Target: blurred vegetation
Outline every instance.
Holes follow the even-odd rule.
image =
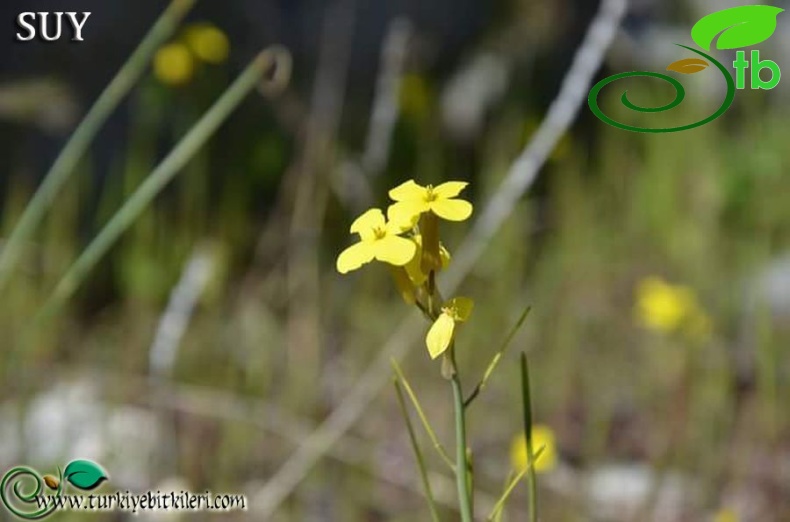
[[[790,396],[790,309],[774,312],[757,297],[756,311],[750,308],[761,272],[790,250],[790,155],[787,105],[757,93],[739,92],[735,103],[749,108],[692,131],[663,136],[631,134],[595,122],[566,136],[542,171],[539,187],[520,203],[461,289],[478,303],[456,356],[469,378],[483,371],[496,346],[527,303],[534,309],[514,344],[529,353],[536,423],[550,426],[556,436],[558,467],[540,477],[542,520],[593,520],[597,511],[581,485],[591,472],[619,464],[644,464],[661,476],[680,473],[690,484],[676,520],[712,520],[715,512],[731,508],[742,520],[781,521],[790,518],[790,424],[784,400]],[[2,399],[24,402],[58,382],[89,374],[102,376],[102,400],[160,410],[176,441],[150,462],[149,484],[179,475],[195,490],[247,492],[251,497],[311,429],[337,406],[404,314],[383,266],[340,279],[334,268],[335,257],[347,244],[346,228],[357,212],[344,197],[341,170],[360,148],[330,133],[317,152],[308,152],[303,127],[289,126],[301,112],[288,94],[276,102],[252,96],[123,237],[66,307],[39,332],[36,345],[21,352],[15,348],[49,293],[81,249],[227,85],[232,75],[218,52],[176,40],[160,52],[155,68],[131,95],[126,139],[114,145],[111,170],[96,177],[94,155],[83,158],[24,257],[0,304]],[[447,140],[440,123],[440,80],[421,70],[408,70],[401,85],[399,113],[387,168],[380,177],[366,177],[375,207],[385,204],[385,188],[412,177],[424,183],[469,176],[472,200],[481,208],[542,117],[529,106],[530,87],[513,82],[471,146]],[[388,386],[339,449],[328,456],[282,510],[281,520],[427,520],[416,473],[392,389]],[[480,488],[493,494],[502,488],[513,438],[520,430],[517,359],[512,351],[469,416]],[[210,254],[210,279],[188,326],[163,396],[148,383],[150,350],[164,309],[188,262],[200,247]],[[444,441],[451,439],[452,413],[445,383],[421,346],[415,346],[403,365]],[[2,233],[8,235],[34,189],[25,161],[6,165]],[[197,412],[180,408],[176,397],[201,397],[206,390],[250,408]],[[451,253],[468,227],[460,226],[444,239]],[[678,328],[684,317],[704,318],[702,328]],[[519,489],[512,504],[523,512],[526,492]],[[305,222],[294,224],[305,205],[311,209]],[[429,466],[438,473],[443,469],[431,455]],[[4,468],[28,458],[18,453]],[[601,514],[600,520],[627,520]]]

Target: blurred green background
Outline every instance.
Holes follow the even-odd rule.
[[[112,489],[234,492],[249,495],[250,511],[220,515],[187,513],[181,519],[256,520],[257,494],[306,437],[337,408],[410,310],[401,301],[384,266],[372,265],[343,278],[334,269],[336,255],[352,241],[346,230],[356,215],[372,206],[387,206],[386,190],[412,177],[421,183],[469,180],[465,195],[480,211],[538,127],[597,7],[583,0],[475,2],[234,1],[198,3],[100,133],[28,244],[0,302],[0,470],[24,463],[51,471],[77,457],[94,459],[110,470]],[[468,419],[481,506],[497,497],[508,471],[511,440],[520,431],[517,351],[530,354],[535,418],[556,436],[558,464],[539,476],[542,521],[790,521],[790,270],[790,87],[782,83],[772,92],[740,90],[729,113],[709,125],[672,135],[630,134],[597,121],[586,106],[458,291],[477,302],[456,351],[470,388],[526,304],[533,312]],[[6,3],[0,11],[6,28],[0,86],[2,234],[7,236],[76,124],[167,4],[38,1]],[[387,373],[366,412],[288,496],[273,520],[318,521],[428,520],[410,447]],[[278,97],[252,93],[89,275],[72,299],[43,323],[32,321],[77,255],[261,47],[280,42],[293,53],[293,81]],[[691,24],[723,3],[633,1],[598,79],[622,70],[660,70],[683,54],[672,42],[688,44]],[[419,341],[402,362],[441,439],[452,446],[450,391]],[[12,24],[19,11],[92,10],[83,42],[14,42]],[[693,79],[683,110],[638,121],[677,125],[718,105],[722,87]],[[453,485],[420,432],[447,520],[455,520]],[[760,51],[786,68],[789,24],[780,16],[777,33]],[[627,86],[643,104],[663,104],[672,93],[644,79]],[[443,242],[452,254],[475,222],[443,227]],[[527,488],[518,488],[506,520],[525,520]],[[612,85],[601,100],[612,109],[621,89]],[[131,515],[90,515],[95,520],[132,520]],[[36,328],[35,344],[22,342]]]

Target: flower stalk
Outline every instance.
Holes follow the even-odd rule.
[[[466,424],[464,402],[461,382],[454,359],[452,346],[450,352],[454,370],[451,380],[451,384],[453,393],[455,424],[456,450],[456,480],[459,499],[459,506],[462,522],[473,522],[472,503],[471,499],[473,494],[470,487],[469,468],[467,457]]]

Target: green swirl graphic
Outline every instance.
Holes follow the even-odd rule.
[[[635,132],[652,133],[663,133],[676,132],[691,129],[709,123],[723,114],[733,102],[735,94],[735,84],[731,74],[722,64],[709,55],[699,50],[680,44],[676,44],[708,59],[717,67],[724,77],[727,83],[727,94],[722,104],[716,112],[704,119],[694,123],[675,127],[663,128],[647,128],[630,125],[619,122],[609,117],[599,108],[597,99],[600,92],[606,85],[622,78],[641,76],[657,78],[670,83],[676,90],[675,98],[669,103],[659,107],[643,107],[630,102],[625,91],[620,99],[624,106],[637,112],[648,113],[662,112],[673,108],[679,105],[685,97],[685,90],[678,80],[666,74],[644,71],[637,71],[621,73],[610,76],[597,83],[591,90],[588,96],[588,104],[595,115],[604,122],[621,129]]]
[[[46,507],[40,508],[36,511],[28,512],[22,511],[16,505],[20,503],[39,507],[36,498],[40,496],[42,492],[44,484],[43,478],[35,471],[29,468],[20,466],[12,469],[6,473],[0,485],[0,498],[5,506],[11,513],[20,518],[30,520],[35,520],[42,519],[50,514],[56,509],[54,504],[48,504]],[[26,478],[33,478],[35,485],[34,491],[27,493],[23,492],[21,486]],[[63,484],[62,477],[62,472],[58,468],[59,478],[59,482],[58,487],[54,495],[61,496]],[[8,495],[12,491],[14,495],[14,500],[9,500]],[[8,488],[12,482],[13,486]]]

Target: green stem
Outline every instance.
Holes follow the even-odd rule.
[[[471,494],[467,477],[468,473],[465,416],[464,401],[460,379],[456,367],[451,379],[453,392],[455,416],[456,446],[456,479],[459,498],[459,506],[462,522],[473,522]]]
[[[183,18],[193,5],[196,0],[173,0],[105,89],[78,126],[45,176],[43,181],[24,210],[17,224],[13,229],[0,253],[0,292],[10,280],[14,268],[19,259],[24,245],[29,242],[37,227],[59,191],[70,176],[100,129],[109,116],[113,112],[146,70],[153,54],[174,32]]]
[[[529,509],[529,517],[530,522],[538,522],[537,487],[537,478],[534,463],[535,455],[533,451],[533,445],[530,437],[527,445],[529,453],[529,457],[530,461],[527,478],[528,482],[530,500]]]
[[[528,459],[528,472],[527,477],[530,497],[529,510],[529,518],[530,522],[537,522],[538,518],[537,493],[537,482],[536,471],[534,465],[535,459],[535,455],[533,451],[532,430],[532,417],[530,387],[527,356],[522,351],[521,358],[521,375],[523,410],[523,415],[527,455]]]
[[[402,415],[404,418],[412,447],[414,452],[426,497],[429,505],[429,508],[433,522],[439,522],[440,520],[430,484],[423,456],[418,444],[415,434],[405,403],[400,383],[397,378],[393,381]]]
[[[60,305],[70,298],[89,272],[119,238],[134,222],[155,198],[217,130],[220,126],[241,103],[250,92],[257,87],[265,74],[287,52],[278,48],[271,48],[261,52],[168,155],[145,180],[104,227],[73,264],[59,282],[51,296],[39,314],[37,320],[46,318],[58,309]]]

